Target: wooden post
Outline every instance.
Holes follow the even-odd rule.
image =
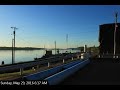
[[[20,75],[23,75],[23,68],[20,68]]]
[[[37,65],[37,70],[39,67],[39,65]]]
[[[63,62],[64,64],[64,60],[63,58]]]
[[[118,58],[118,56],[115,57]]]
[[[35,72],[35,67],[33,67],[32,68]]]
[[[50,63],[48,61],[48,67],[50,67]]]
[[[72,59],[73,61],[73,56]]]
[[[79,55],[78,54],[77,59],[79,59]]]
[[[100,58],[101,58],[100,54],[99,57]]]

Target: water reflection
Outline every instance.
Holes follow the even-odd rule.
[[[32,61],[33,61],[35,57],[39,58],[43,56],[45,54],[45,50],[16,50],[15,55],[15,63],[21,62]],[[0,50],[0,66],[3,60],[5,64],[11,64],[12,62],[12,51],[10,50]],[[69,52],[77,52],[80,50],[69,50]],[[65,53],[66,50],[59,50],[60,53]],[[55,50],[52,50],[52,53],[55,54]]]

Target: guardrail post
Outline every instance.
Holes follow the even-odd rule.
[[[118,58],[118,56],[115,57]]]
[[[20,68],[20,75],[23,75],[23,68]]]
[[[98,55],[99,58],[101,58],[101,55]]]
[[[50,63],[48,61],[48,67],[50,67]]]
[[[72,59],[73,61],[73,56]]]
[[[33,67],[32,68],[35,72],[35,67]]]
[[[64,64],[64,60],[63,58],[63,62]]]
[[[37,65],[37,70],[39,67],[39,65]]]

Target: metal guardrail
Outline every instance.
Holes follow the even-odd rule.
[[[24,68],[33,67],[38,65],[45,64],[57,61],[61,61],[65,58],[68,58],[66,57],[62,57],[64,56],[58,57],[60,56],[57,57],[49,58],[37,60],[38,61],[33,61],[22,63],[15,64],[11,65],[6,65],[0,66],[0,72],[3,72],[15,70],[19,70],[19,68],[21,72],[21,68],[23,71]],[[73,55],[71,55],[71,57],[72,59]],[[68,57],[69,59],[70,57],[70,56]],[[56,58],[57,58],[57,59],[56,60]]]
[[[63,65],[61,65],[50,69],[39,72],[25,76],[21,79],[26,80],[42,80],[47,77],[53,75],[55,73],[57,73],[61,71],[63,67]]]
[[[91,60],[87,60],[77,63],[71,67],[68,68],[62,71],[51,76],[44,79],[45,80],[47,80],[49,84],[50,85],[54,85],[58,84],[64,80],[66,78],[71,75],[75,72],[79,70],[81,68],[88,64],[90,61]]]
[[[48,77],[63,70],[68,68],[74,65],[83,61],[85,60],[78,59],[77,61],[73,61],[66,64],[65,64],[58,66],[55,67],[50,69],[39,72],[25,76],[24,75],[23,79],[28,80],[42,80],[46,77]]]

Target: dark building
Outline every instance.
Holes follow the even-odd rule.
[[[115,23],[112,23],[108,24],[104,24],[99,26],[99,43],[100,45],[99,46],[100,54],[113,54],[114,52],[114,35],[115,27]],[[116,34],[116,54],[120,54],[120,23],[117,23]]]

